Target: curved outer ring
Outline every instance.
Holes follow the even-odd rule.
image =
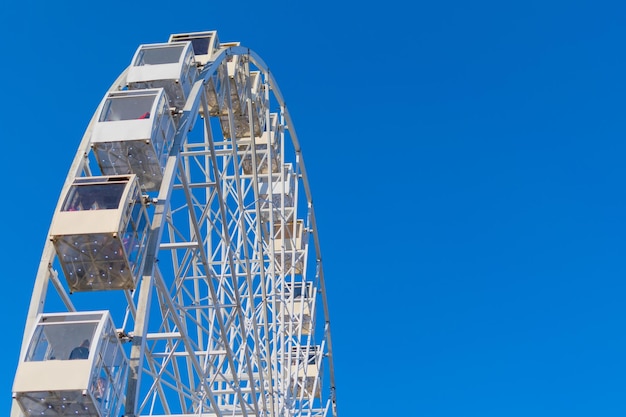
[[[194,84],[192,91],[183,111],[180,124],[174,140],[174,144],[167,164],[175,168],[180,146],[186,138],[187,131],[191,130],[198,114],[198,108],[201,104],[204,89],[202,87],[216,71],[220,63],[231,55],[247,55],[252,63],[264,72],[269,81],[270,87],[283,112],[292,143],[294,147],[307,200],[318,269],[325,321],[324,327],[328,357],[331,398],[333,415],[337,416],[335,393],[334,370],[329,313],[325,289],[325,282],[323,264],[312,195],[306,171],[302,152],[293,123],[284,100],[273,75],[258,54],[248,48],[237,46],[222,49],[213,57],[213,61],[205,67]],[[29,307],[21,348],[20,357],[24,355],[28,338],[34,326],[37,315],[43,311],[49,280],[54,285],[69,312],[77,311],[64,289],[59,277],[53,274],[51,266],[56,255],[52,242],[46,240],[40,261]],[[93,115],[80,143],[59,196],[64,196],[75,179],[86,166],[86,158],[89,153],[91,133],[102,105],[101,102]],[[121,90],[126,84],[127,67],[112,84],[107,93]],[[158,239],[154,236],[146,254],[146,260],[154,259],[163,227],[159,227]],[[169,204],[169,191],[166,197],[159,194],[159,205],[161,213]],[[11,417],[17,417],[21,415],[19,408],[14,403],[11,413]],[[166,172],[164,177],[171,180],[167,191],[171,190],[172,174],[168,177]],[[55,213],[63,202],[59,197]]]

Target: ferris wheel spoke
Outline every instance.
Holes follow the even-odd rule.
[[[236,42],[220,43],[215,31],[171,35],[167,43],[140,45],[127,69],[113,83],[98,106],[82,138],[61,191],[35,280],[14,387],[12,417],[58,416],[70,414],[88,417],[191,416],[277,417],[282,416],[337,417],[331,336],[321,254],[311,193],[298,139],[278,85],[263,60],[254,52]],[[81,362],[66,359],[72,345],[82,341],[94,353]],[[64,381],[48,376],[36,382],[29,377],[35,368],[42,375],[64,374]]]

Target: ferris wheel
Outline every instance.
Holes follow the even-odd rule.
[[[313,203],[299,142],[280,90],[266,64],[256,53],[238,43],[220,43],[216,31],[173,34],[165,43],[139,45],[129,65],[106,93],[93,116],[74,157],[57,204],[37,272],[13,387],[12,417],[59,416],[115,417],[120,416],[337,416],[331,335],[323,267]]]

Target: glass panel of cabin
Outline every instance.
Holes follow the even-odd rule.
[[[141,46],[133,63],[134,66],[154,65],[174,63],[179,63],[181,56],[185,49],[185,45],[164,45],[160,44],[157,46],[145,45]]]
[[[153,105],[155,99],[154,95],[117,95],[108,98],[105,102],[99,118],[99,122],[107,122],[127,120],[138,120],[150,118]]]

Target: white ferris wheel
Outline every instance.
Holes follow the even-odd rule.
[[[166,43],[140,45],[128,66],[106,93],[91,120],[76,153],[56,206],[36,277],[13,386],[12,417],[63,416],[108,417],[133,416],[259,416],[337,416],[331,337],[323,268],[312,197],[297,136],[277,84],[260,56],[237,43],[220,43],[216,31],[173,34]]]

